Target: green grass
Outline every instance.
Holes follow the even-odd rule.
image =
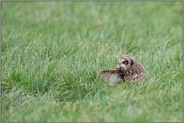
[[[122,2],[99,2],[80,2],[61,2],[57,3],[39,2],[3,2],[2,7],[2,24],[3,28],[2,53],[2,120],[8,122],[12,121],[27,122],[42,122],[87,121],[106,122],[104,121],[139,122],[155,122],[182,121],[182,2]],[[113,68],[117,65],[118,57],[124,54],[129,54],[143,64],[149,74],[133,85],[129,83],[123,84],[121,88],[109,86],[107,82],[103,80],[99,77],[98,72],[103,69]]]

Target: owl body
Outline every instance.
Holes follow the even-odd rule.
[[[107,70],[104,70],[100,72],[100,75],[107,80],[109,80],[109,81],[111,85],[114,84],[123,82],[128,81],[132,83],[132,84],[136,81],[138,80],[144,75],[145,71],[142,65],[137,61],[130,56],[126,55],[124,56],[122,56],[119,60],[119,62],[116,68],[111,69]]]

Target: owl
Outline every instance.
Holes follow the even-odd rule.
[[[102,78],[104,78],[104,79],[109,81],[110,85],[113,85],[117,83],[120,84],[127,81],[131,82],[131,84],[135,84],[133,83],[135,82],[145,75],[145,70],[144,68],[140,63],[130,56],[126,55],[123,56],[119,58],[119,62],[117,66],[117,67],[111,69],[99,71],[101,72],[99,73]]]

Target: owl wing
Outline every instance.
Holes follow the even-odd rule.
[[[132,83],[133,83],[139,80],[143,75],[144,74],[135,74],[132,78]]]
[[[99,71],[101,72],[99,73],[102,78],[109,81],[111,85],[112,84],[113,84],[117,82],[121,81],[121,79],[119,75],[119,69],[117,68],[112,68],[112,69]]]
[[[143,67],[141,66],[139,66],[139,69],[138,67],[134,73],[131,78],[131,82],[134,83],[144,76],[144,74],[145,72]]]

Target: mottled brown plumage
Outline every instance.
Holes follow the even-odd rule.
[[[109,80],[109,81],[111,85],[117,83],[124,81],[124,82],[127,81],[131,82],[132,84],[136,81],[140,79],[145,73],[145,71],[142,65],[137,61],[130,56],[126,55],[124,56],[123,56],[119,59],[119,63],[117,67],[115,68],[110,69],[108,70],[104,70],[100,71],[100,73],[101,77],[102,77],[107,80]]]

